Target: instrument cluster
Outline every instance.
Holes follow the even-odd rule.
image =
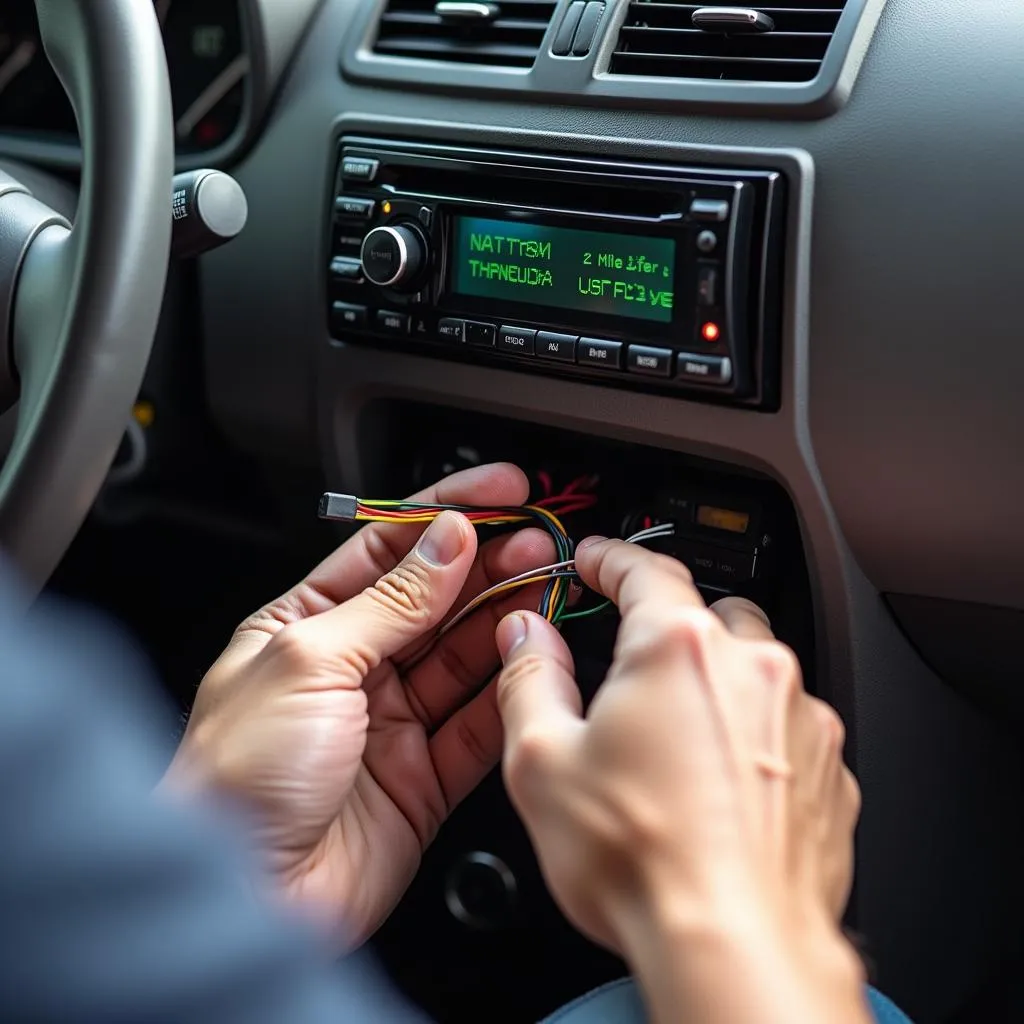
[[[153,0],[165,43],[171,86],[178,154],[202,153],[223,146],[239,128],[246,110],[251,70],[240,0]],[[0,134],[56,141],[74,141],[78,133],[72,108],[44,52],[32,0],[6,0],[0,8]]]

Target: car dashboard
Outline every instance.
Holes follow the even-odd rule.
[[[921,1021],[969,1021],[1021,951],[1019,686],[1024,670],[1014,639],[1024,622],[1024,546],[1016,511],[1024,497],[1020,270],[1024,237],[1022,8],[1007,4],[943,5],[931,0],[799,0],[743,6],[670,0],[496,0],[486,3],[366,0],[158,0],[174,94],[179,167],[219,166],[236,176],[250,200],[247,230],[225,249],[172,269],[164,320],[142,400],[160,413],[147,427],[146,467],[107,488],[96,513],[115,525],[167,513],[168,496],[210,452],[195,424],[206,423],[224,458],[274,492],[272,525],[222,479],[187,494],[190,516],[248,531],[316,529],[316,483],[336,492],[403,494],[455,468],[497,458],[520,462],[538,490],[599,477],[599,504],[572,527],[619,535],[641,524],[672,521],[676,533],[661,547],[690,565],[707,598],[738,592],[760,601],[800,658],[810,687],[841,710],[865,799],[850,925],[864,937],[881,985]],[[574,936],[549,900],[496,777],[461,809],[377,946],[406,989],[441,1020],[536,1019],[581,985],[610,979],[621,966]],[[0,155],[73,179],[79,162],[72,116],[38,50],[29,2],[0,12]],[[615,628],[594,620],[570,631],[585,691],[599,684]],[[541,975],[559,961],[562,980],[526,988],[502,964]],[[437,937],[438,955],[413,952],[425,929]]]

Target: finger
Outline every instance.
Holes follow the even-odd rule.
[[[543,583],[514,590],[505,598],[488,602],[439,640],[420,661],[404,674],[406,684],[427,727],[432,728],[451,714],[496,671],[500,661],[495,636],[497,626],[505,616],[517,610],[536,609],[543,591]],[[474,596],[498,582],[510,578],[538,565],[548,564],[553,557],[553,542],[544,534],[531,529],[494,542],[482,549],[471,574],[472,585],[468,583],[454,607],[463,608],[468,596]]]
[[[445,511],[429,526],[415,547],[402,562],[361,593],[326,612],[286,628],[272,642],[282,642],[287,635],[293,645],[308,661],[324,668],[325,681],[336,686],[342,676],[361,683],[379,663],[438,626],[463,587],[477,551],[475,533],[469,521],[459,513]]]
[[[724,622],[730,633],[738,637],[759,640],[769,640],[774,638],[769,619],[760,607],[747,599],[739,597],[729,597],[716,601],[710,609]]]
[[[556,556],[553,542],[546,532],[533,528],[526,528],[490,541],[481,546],[468,578],[445,621],[450,619],[481,593],[502,582],[533,568],[551,564]],[[432,638],[426,638],[422,643],[398,654],[395,660],[399,662],[418,660],[418,655],[432,643]],[[492,633],[497,624],[501,617],[492,621]],[[492,634],[489,638],[491,646],[495,651]]]
[[[531,737],[540,733],[554,736],[582,726],[582,700],[575,680],[572,656],[562,637],[552,625],[535,613],[518,612],[501,621],[497,633],[497,642],[504,666],[498,684],[498,705],[506,734],[506,750],[511,755]]]
[[[416,543],[425,528],[422,524],[371,524],[362,529],[313,570],[296,590],[304,602],[313,605],[306,614],[314,614],[347,600],[393,569]],[[529,483],[524,473],[514,465],[500,463],[476,467],[454,474],[411,496],[408,500],[433,504],[461,504],[485,506],[517,506],[525,502],[529,494]]]
[[[682,563],[668,556],[650,552],[637,545],[615,540],[605,540],[591,544],[582,543],[576,551],[576,568],[583,582],[615,603],[624,618],[636,614],[639,607],[645,609],[645,614],[655,616],[664,611],[686,606],[704,608],[704,602],[693,583],[692,576]]]
[[[497,704],[497,681],[493,679],[480,694],[451,717],[430,740],[430,752],[449,812],[473,791],[500,760],[503,741],[503,727]]]

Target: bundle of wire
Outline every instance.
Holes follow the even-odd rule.
[[[446,623],[439,635],[448,632],[488,601],[522,587],[542,583],[546,584],[537,611],[555,625],[596,614],[608,606],[609,601],[581,611],[570,610],[569,599],[573,581],[578,581],[573,558],[575,547],[560,517],[591,508],[597,501],[597,496],[580,489],[593,482],[592,478],[579,478],[558,494],[545,497],[530,505],[491,508],[454,504],[433,504],[399,500],[364,499],[351,495],[327,493],[320,499],[320,518],[338,521],[414,524],[428,524],[445,511],[458,511],[476,526],[502,526],[533,521],[547,530],[554,542],[557,560],[550,565],[533,569],[490,587],[475,598]],[[673,533],[672,524],[662,524],[641,531],[626,539],[632,543],[640,543]]]

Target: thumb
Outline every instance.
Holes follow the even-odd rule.
[[[308,629],[318,634],[319,645],[342,650],[361,661],[364,673],[439,625],[462,590],[475,558],[477,547],[475,531],[464,515],[446,510],[436,518],[422,535],[416,546],[397,566],[355,597],[305,622]]]
[[[538,614],[526,612],[517,612],[505,618],[498,626],[497,640],[504,667],[498,682],[497,697],[505,732],[506,767],[516,762],[522,754],[528,757],[530,746],[555,745],[582,727],[582,700],[575,680],[572,656],[564,640],[555,628]]]

